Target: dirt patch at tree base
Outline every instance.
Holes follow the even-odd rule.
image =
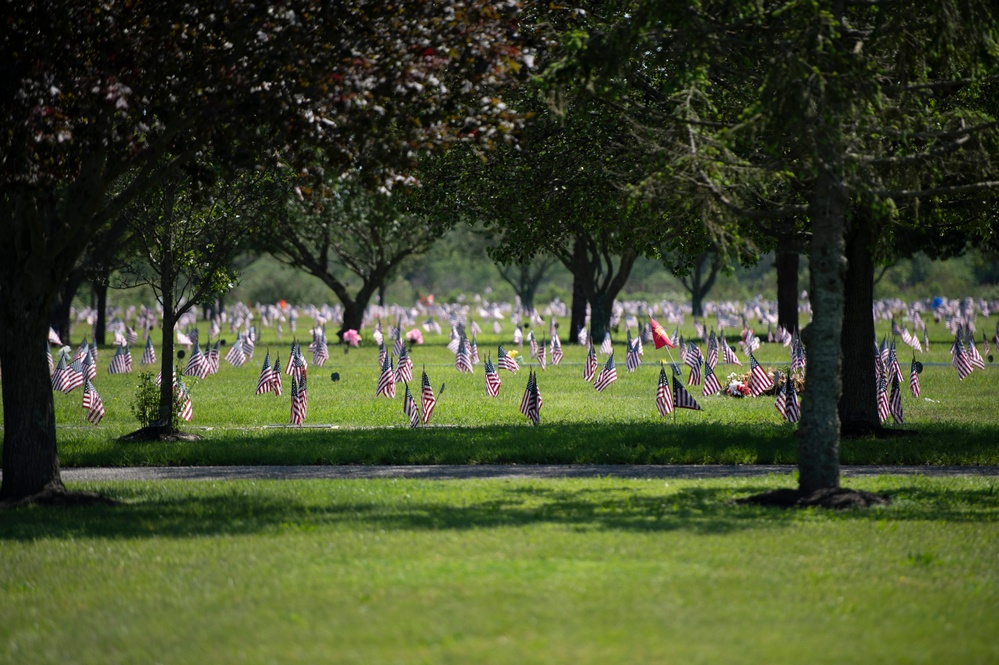
[[[176,442],[180,441],[189,442],[194,442],[202,440],[201,436],[191,433],[178,430],[169,430],[161,427],[149,426],[140,429],[120,437],[117,441],[123,443],[148,442]]]
[[[0,501],[0,510],[17,508],[30,505],[47,506],[87,507],[94,506],[110,506],[119,505],[118,501],[94,492],[78,491],[68,491],[63,488],[50,488],[29,496],[20,498],[14,500]]]
[[[796,508],[817,507],[841,510],[856,508],[867,508],[872,506],[887,505],[891,503],[890,497],[863,491],[844,488],[826,488],[807,493],[794,489],[781,489],[741,498],[734,501],[739,504],[749,504],[787,508]]]

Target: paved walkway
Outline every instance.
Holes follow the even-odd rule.
[[[771,475],[790,475],[796,471],[795,465],[425,465],[401,466],[339,465],[335,466],[242,466],[67,468],[61,470],[63,480],[67,482],[149,480],[208,480],[337,479],[417,478],[439,480],[541,478],[589,478],[594,477],[703,479],[737,477],[755,477]],[[963,476],[999,476],[999,466],[957,467],[935,466],[842,466],[841,470],[844,477],[892,475]]]

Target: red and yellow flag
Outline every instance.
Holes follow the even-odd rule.
[[[661,325],[654,319],[651,319],[652,335],[656,350],[657,349],[667,346],[671,348],[675,348],[675,344],[670,339],[668,335]]]

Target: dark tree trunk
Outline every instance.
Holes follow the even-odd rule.
[[[1,303],[4,310],[4,326],[0,327],[0,363],[4,376],[2,384],[4,427],[2,462],[4,471],[0,491],[0,499],[7,500],[24,498],[46,491],[65,491],[60,476],[56,442],[53,396],[46,355],[47,323],[49,311],[26,299],[11,298],[8,294],[7,302]]]
[[[168,271],[164,269],[162,279],[162,289],[164,308],[162,327],[161,376],[159,411],[159,417],[155,427],[160,433],[166,435],[171,434],[175,431],[174,420],[175,406],[173,388],[173,378],[175,371],[175,331],[176,316],[174,311],[172,278],[168,280]]]
[[[373,281],[366,281],[353,298],[347,296],[345,290],[338,296],[344,308],[343,322],[336,335],[341,339],[347,330],[361,330],[366,309],[373,295],[385,281],[383,276],[380,280],[376,274]]]
[[[587,280],[591,278],[586,274],[585,267],[587,262],[585,238],[578,234],[574,242],[571,265],[567,266],[573,277],[573,288],[570,318],[570,343],[577,343],[579,331],[585,327],[586,322],[587,291],[586,286]]]
[[[599,345],[603,340],[606,334],[610,329],[610,321],[614,296],[598,295],[593,297],[590,301],[591,328],[592,338],[595,345]]]
[[[720,268],[720,264],[715,253],[710,251],[702,253],[698,256],[689,277],[683,278],[681,282],[691,296],[692,314],[693,318],[703,318],[703,306],[704,298],[713,286]],[[705,270],[710,260],[710,267]]]
[[[841,340],[844,293],[843,289],[845,217],[848,199],[838,171],[830,172],[831,165],[819,171],[812,207],[812,239],[810,257],[810,294],[814,317],[804,332],[803,341],[806,346],[808,361],[805,392],[802,399],[798,446],[799,488],[802,492],[809,493],[822,489],[840,487],[838,402],[841,392]],[[825,153],[836,156],[840,152],[832,148]]]
[[[844,288],[847,295],[844,308],[842,339],[843,367],[842,375],[843,391],[839,401],[839,415],[841,422],[841,430],[844,434],[863,433],[873,433],[883,430],[877,412],[874,343],[873,301],[874,267],[873,246],[877,232],[876,223],[871,220],[860,217],[854,219],[847,234],[846,245],[847,267],[844,282]]]
[[[82,270],[78,269],[71,272],[60,288],[52,308],[50,326],[56,331],[63,343],[69,345],[71,341],[71,330],[70,311],[74,297],[83,281],[84,275]]]
[[[800,247],[794,236],[789,234],[782,234],[778,239],[775,260],[777,279],[778,324],[788,331],[794,331],[799,325],[798,311]]]
[[[92,287],[97,315],[94,330],[94,341],[98,346],[102,346],[106,344],[106,322],[107,296],[108,286],[106,282],[102,280],[98,280],[92,283]]]

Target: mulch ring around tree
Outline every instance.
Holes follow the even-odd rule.
[[[890,497],[859,490],[854,490],[846,488],[824,488],[810,493],[806,493],[796,489],[780,489],[737,499],[735,503],[744,505],[748,504],[786,508],[801,508],[816,507],[840,510],[855,508],[865,508],[890,505],[891,501]]]
[[[152,442],[176,442],[180,441],[189,442],[194,442],[202,440],[201,436],[191,433],[178,430],[169,430],[165,428],[157,426],[148,426],[122,436],[116,440],[121,443]]]

